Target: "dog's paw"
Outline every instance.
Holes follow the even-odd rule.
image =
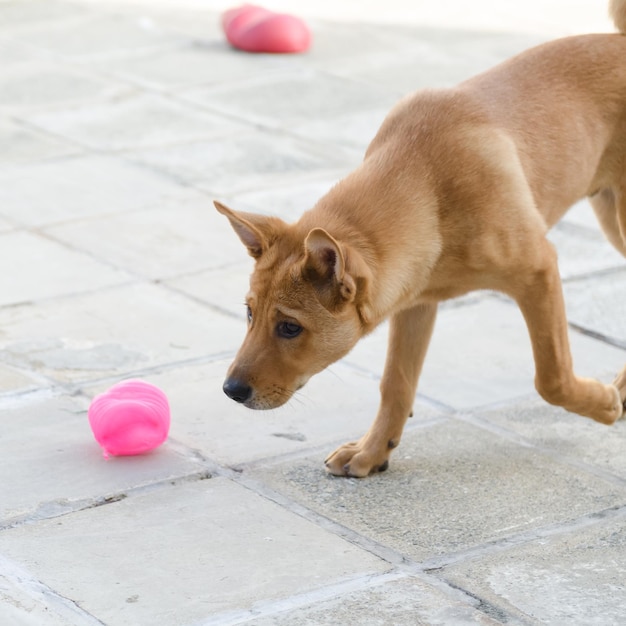
[[[389,463],[388,458],[389,450],[385,450],[383,454],[378,454],[370,452],[363,443],[361,441],[344,444],[336,450],[324,461],[328,472],[336,476],[358,477],[359,478],[365,477],[372,473],[378,472],[382,472],[388,469]]]

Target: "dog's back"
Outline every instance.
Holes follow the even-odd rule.
[[[485,151],[493,150],[488,145],[495,129],[503,131],[513,142],[535,202],[548,227],[552,226],[575,201],[614,184],[623,174],[615,169],[626,151],[626,36],[603,34],[564,38],[529,50],[459,85],[456,89],[417,93],[401,101],[386,119],[368,150],[368,156],[383,150],[385,163],[395,157],[395,169],[410,167],[416,176],[425,175],[417,169],[427,167],[429,176],[453,173],[457,178],[459,138],[464,127],[484,127]],[[472,132],[476,148],[481,142],[479,134]]]

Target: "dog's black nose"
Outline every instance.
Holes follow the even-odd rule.
[[[234,378],[227,378],[223,386],[223,390],[226,395],[233,400],[240,403],[244,403],[249,400],[252,394],[252,388],[248,385]]]

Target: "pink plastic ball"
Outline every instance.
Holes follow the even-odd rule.
[[[158,387],[140,380],[129,380],[117,384],[93,399],[88,410],[88,419],[95,438],[103,450],[104,457],[134,455],[145,453],[161,445],[167,439],[170,423],[170,408],[166,395]]]

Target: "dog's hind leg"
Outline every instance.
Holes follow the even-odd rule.
[[[595,380],[577,377],[574,373],[568,338],[568,329],[560,277],[558,272],[556,250],[547,240],[540,238],[534,247],[533,267],[515,278],[515,282],[510,291],[518,303],[526,321],[531,338],[536,370],[535,384],[539,393],[546,401],[605,424],[612,424],[623,415],[626,390],[622,385],[626,380],[607,385]]]
[[[611,189],[604,189],[590,198],[591,203],[602,228],[607,238],[620,253],[626,257],[626,199],[623,192],[616,193]],[[626,365],[616,378],[613,383],[618,389],[626,411]]]
[[[346,444],[340,447],[325,460],[329,472],[335,475],[346,476],[363,477],[373,472],[387,470],[389,454],[399,443],[405,423],[411,412],[419,377],[435,322],[437,308],[437,304],[423,304],[399,312],[391,317],[388,349],[384,373],[381,383],[381,401],[377,417],[368,431],[359,441]]]

